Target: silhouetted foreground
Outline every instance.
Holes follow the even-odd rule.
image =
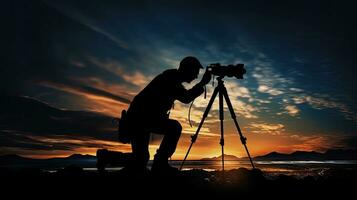
[[[252,196],[277,197],[283,198],[337,195],[341,197],[343,196],[354,195],[354,188],[356,184],[357,176],[357,169],[345,170],[332,169],[325,171],[323,176],[317,177],[312,177],[308,176],[301,179],[296,179],[292,177],[283,175],[270,178],[266,178],[261,170],[250,170],[243,168],[227,171],[223,174],[219,171],[209,172],[202,170],[197,170],[183,171],[176,174],[159,176],[161,175],[148,174],[141,176],[130,174],[124,170],[112,172],[99,173],[96,171],[85,171],[80,167],[70,166],[53,173],[37,170],[23,170],[19,171],[7,170],[2,170],[1,175],[3,191],[8,191],[14,189],[23,192],[31,191],[29,194],[39,194],[45,191],[54,194],[74,194],[84,196],[95,194],[110,196],[114,195],[120,197],[143,197],[153,195],[158,198],[175,197],[233,197]]]

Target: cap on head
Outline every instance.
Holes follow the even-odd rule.
[[[191,70],[194,69],[199,68],[197,69],[203,68],[203,67],[197,58],[196,58],[192,56],[188,56],[181,60],[179,67],[179,70],[185,71],[191,69]]]

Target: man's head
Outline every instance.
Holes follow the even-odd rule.
[[[189,83],[198,77],[199,71],[199,70],[203,68],[201,64],[197,58],[191,56],[187,56],[189,57],[186,57],[182,60],[181,61],[178,70],[181,73],[183,82],[185,82]]]

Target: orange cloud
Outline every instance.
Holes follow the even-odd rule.
[[[40,84],[47,87],[52,88],[63,91],[73,94],[78,95],[84,98],[82,104],[78,104],[78,110],[88,110],[92,111],[99,112],[112,116],[118,116],[122,109],[127,109],[129,101],[124,98],[122,101],[121,97],[116,98],[116,95],[112,95],[108,93],[110,95],[104,95],[84,90],[81,88],[74,86],[58,83],[42,81]]]
[[[153,78],[153,76],[149,76],[142,73],[138,71],[130,72],[125,71],[123,67],[129,68],[125,66],[127,65],[121,63],[117,60],[108,59],[103,61],[98,59],[94,57],[90,57],[89,60],[91,62],[97,66],[108,71],[113,73],[119,77],[120,77],[129,83],[139,86],[140,88],[144,88]]]
[[[288,141],[284,144],[277,146],[277,150],[278,149],[282,151],[289,151],[289,152],[301,150],[308,151],[324,151],[328,149],[335,148],[342,148],[341,139],[342,141],[343,137],[337,136],[315,135],[309,136],[295,135],[291,135],[285,140]]]

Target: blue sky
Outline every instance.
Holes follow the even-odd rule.
[[[355,73],[356,59],[355,55],[356,33],[353,10],[348,2],[342,3],[335,1],[273,1],[269,2],[257,1],[196,1],[191,3],[176,1],[108,1],[104,3],[99,1],[44,1],[28,2],[16,1],[11,5],[14,11],[12,23],[15,30],[14,55],[15,63],[8,62],[2,75],[2,90],[6,93],[33,97],[58,108],[100,112],[112,116],[119,114],[121,109],[127,108],[129,101],[154,77],[165,69],[178,67],[179,60],[188,55],[196,56],[204,66],[213,63],[231,64],[244,63],[248,72],[243,80],[226,79],[226,85],[242,126],[252,140],[261,141],[255,145],[277,140],[281,151],[306,150],[321,150],[338,147],[351,147],[355,144],[357,127]],[[184,132],[189,133],[190,129],[187,125],[187,105],[178,105],[172,117],[186,123]],[[193,108],[194,115],[192,119],[197,123],[208,101],[200,96],[195,102]],[[207,137],[215,132],[217,109],[214,109],[208,123]],[[273,151],[274,141],[272,145],[256,152],[256,154]],[[214,87],[208,86],[208,99]],[[240,154],[239,150],[232,148],[232,153]],[[234,132],[233,127],[229,125],[229,131]]]

